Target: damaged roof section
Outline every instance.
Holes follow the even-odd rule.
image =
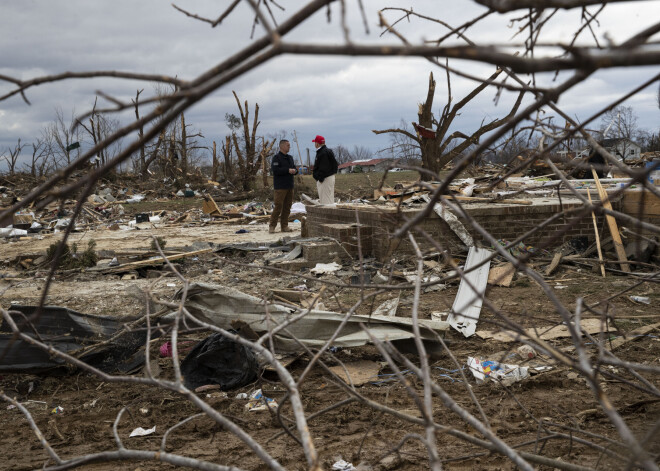
[[[321,348],[338,332],[332,343],[335,347],[354,347],[370,343],[370,335],[382,341],[394,341],[409,340],[414,337],[411,318],[391,316],[347,314],[318,310],[299,310],[277,303],[265,305],[264,300],[228,287],[201,283],[197,283],[190,286],[184,305],[189,312],[199,319],[226,330],[234,328],[236,320],[243,322],[259,336],[266,334],[275,326],[286,325],[286,329],[281,330],[273,336],[279,349],[286,351],[297,351],[302,349],[299,342],[310,348]],[[442,332],[449,326],[445,321],[420,320],[424,339],[433,341],[437,338],[432,332]],[[368,326],[369,334],[364,331],[360,325]],[[346,324],[338,331],[342,323]]]

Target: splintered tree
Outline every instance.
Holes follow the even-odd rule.
[[[0,161],[5,160],[7,163],[9,175],[14,175],[16,167],[17,162],[22,150],[27,144],[21,144],[21,140],[19,137],[17,145],[12,148],[8,148],[8,154],[0,155]]]
[[[148,172],[147,171],[148,166],[147,165],[145,146],[144,144],[140,146],[139,162],[138,165],[134,165],[134,168],[139,168],[139,174],[143,176],[143,177],[147,177]],[[132,101],[134,108],[136,122],[140,122],[139,103],[139,98],[140,94],[145,90],[143,89],[138,89],[136,92],[136,97]],[[138,133],[138,137],[142,140],[144,137],[144,126],[140,124],[137,131]]]
[[[481,136],[507,123],[507,121],[515,115],[523,98],[524,91],[519,94],[511,110],[506,116],[482,125],[470,135],[457,131],[447,136],[450,127],[460,111],[499,76],[502,70],[498,69],[487,80],[481,83],[462,99],[452,106],[451,84],[448,73],[447,78],[448,98],[439,120],[434,117],[432,110],[436,83],[433,77],[433,73],[430,73],[428,91],[426,101],[418,106],[418,122],[412,123],[416,133],[412,134],[411,132],[401,128],[382,130],[373,130],[374,134],[393,133],[400,133],[415,141],[420,148],[423,167],[436,174],[474,144],[478,144]],[[423,176],[423,178],[429,178],[428,174]]]
[[[76,121],[89,135],[95,148],[99,142],[101,142],[114,133],[120,126],[119,121],[108,116],[96,110],[97,104],[97,100],[95,100],[93,107],[88,120],[87,124],[78,119]],[[95,157],[92,161],[96,160],[96,164],[100,165],[104,164],[121,150],[121,142],[119,139],[113,146],[109,146],[98,149]]]
[[[58,107],[55,109],[56,119],[47,126],[48,139],[52,142],[51,148],[55,162],[56,167],[62,166],[66,167],[79,157],[80,149],[80,141],[82,140],[81,129],[76,124],[75,110],[72,110],[70,121],[67,122],[62,108]],[[76,151],[74,156],[74,150]]]
[[[48,151],[49,153],[48,143],[45,139],[37,138],[30,146],[32,147],[31,160],[29,164],[28,163],[24,164],[24,168],[29,172],[32,177],[43,176],[48,164]]]
[[[140,173],[145,177],[153,172],[149,169],[152,164],[156,166],[162,175],[177,180],[181,179],[185,180],[190,170],[199,157],[196,152],[207,147],[199,145],[197,138],[205,138],[200,131],[190,132],[191,124],[187,123],[185,113],[181,112],[160,131],[156,143],[150,146],[146,146],[144,164],[142,160],[142,153],[139,158]],[[156,85],[155,91],[158,98],[159,106],[166,106],[168,94],[177,92],[177,87]],[[135,108],[136,122],[141,123],[137,100],[142,90],[139,90],[131,104]],[[143,136],[144,129],[140,123],[137,134]]]
[[[275,141],[270,142],[262,138],[261,148],[257,151],[257,129],[260,123],[258,120],[259,106],[256,102],[255,107],[252,129],[250,131],[249,112],[249,107],[246,99],[243,107],[235,91],[232,91],[237,103],[239,109],[242,126],[243,136],[239,138],[235,127],[232,131],[232,137],[237,156],[237,173],[236,177],[243,190],[248,190],[252,187],[261,164],[272,147]]]

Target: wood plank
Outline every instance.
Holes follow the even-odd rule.
[[[597,223],[597,219],[593,210],[591,213],[592,215],[594,227],[597,249],[599,260],[601,272],[603,277],[606,277],[605,267],[604,266],[601,246],[599,233]],[[591,196],[589,190],[587,194],[591,204],[592,202]]]
[[[562,338],[567,338],[571,337],[568,327],[564,325],[556,325],[537,328],[531,328],[525,329],[525,336],[532,339],[551,340]],[[493,340],[505,343],[517,341],[522,337],[517,332],[506,330],[502,331],[480,331],[475,334],[481,338],[487,340]],[[580,329],[590,334],[596,334],[601,332],[602,327],[602,320],[593,318],[581,320]],[[606,331],[616,331],[614,327],[608,325]]]
[[[561,252],[557,252],[554,256],[551,262],[551,263],[546,270],[545,275],[545,276],[549,276],[553,273],[560,263],[562,259],[563,255]]]
[[[213,199],[209,197],[205,197],[202,205],[202,209],[203,213],[210,215],[214,215],[221,216],[222,212],[221,211]]]
[[[166,261],[161,257],[157,258],[128,263],[113,267],[109,267],[97,269],[91,269],[88,271],[98,271],[104,273],[120,273],[128,270],[162,264]],[[192,252],[181,253],[176,255],[169,256],[166,258],[170,261],[177,260],[213,251],[212,247]]]
[[[380,369],[380,365],[374,361],[362,360],[357,362],[345,363],[343,367],[341,365],[328,368],[348,384],[352,382],[354,386],[360,386],[370,381],[377,381]],[[346,375],[346,370],[351,378]]]
[[[510,287],[511,284],[516,271],[512,263],[509,262],[505,264],[491,268],[489,273],[488,280],[488,284],[492,284],[504,287]]]
[[[631,189],[624,192],[622,203],[622,212],[632,216],[637,217],[640,213],[640,206],[641,208],[641,213],[647,216],[660,216],[660,198],[646,189]]]
[[[459,201],[474,202],[498,203],[501,204],[509,204],[532,205],[533,203],[531,200],[509,199],[495,197],[491,198],[485,197],[474,197],[455,195],[448,195],[448,197]]]
[[[615,218],[607,213],[605,216],[613,239],[616,252],[620,262],[627,262],[627,258]],[[594,169],[592,167],[592,173],[604,208],[611,211],[612,207],[607,195],[600,182]],[[622,271],[629,273],[632,272],[628,263],[622,263],[621,266]]]
[[[659,328],[660,328],[660,323],[654,323],[656,324],[647,325],[639,328],[627,333],[627,338],[618,338],[614,340],[609,344],[606,344],[606,348],[608,347],[613,350],[631,341],[636,340],[638,336],[645,335],[650,332]]]

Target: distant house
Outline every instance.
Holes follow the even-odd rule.
[[[368,172],[383,172],[394,163],[394,159],[370,159],[366,160],[358,160],[342,164],[338,166],[338,172],[341,173]]]
[[[641,148],[639,145],[627,138],[613,138],[611,139],[606,139],[602,142],[602,146],[613,155],[623,160],[635,160],[641,158]]]

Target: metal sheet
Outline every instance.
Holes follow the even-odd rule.
[[[489,271],[490,265],[490,261],[483,263],[492,253],[490,250],[473,246],[469,250],[464,270],[467,271],[476,266],[481,265],[480,267],[470,271],[462,279],[448,319],[449,324],[456,330],[462,333],[465,337],[469,337],[475,333],[477,324],[482,306],[482,301],[487,285]]]
[[[473,238],[457,217],[451,212],[447,210],[439,203],[435,203],[433,208],[435,213],[447,223],[450,228],[466,246],[470,247],[474,245]],[[427,195],[423,195],[422,198],[425,202],[429,203],[431,198]]]
[[[277,325],[297,315],[301,311],[276,304],[266,305],[263,299],[252,296],[229,287],[202,283],[197,283],[190,286],[185,306],[191,314],[201,320],[225,329],[232,329],[232,321],[240,320],[248,324],[253,331],[260,335]],[[412,319],[393,316],[369,315],[354,314],[342,328],[340,333],[333,342],[333,346],[348,347],[364,345],[370,342],[369,336],[362,329],[360,324],[365,324],[369,329],[369,333],[380,340],[396,341],[413,338]],[[346,314],[335,312],[313,310],[303,317],[290,324],[285,331],[278,332],[274,337],[278,348],[283,351],[294,351],[302,349],[292,336],[309,347],[319,348],[333,335],[343,321]],[[443,322],[419,319],[423,339],[434,341],[436,337],[428,330],[441,331],[448,329],[448,324]]]

